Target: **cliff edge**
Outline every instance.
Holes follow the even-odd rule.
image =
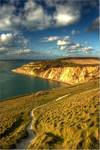
[[[95,58],[77,58],[69,58],[67,59],[61,59],[49,61],[44,61],[32,62],[28,64],[26,64],[20,67],[13,70],[12,71],[17,73],[24,74],[32,76],[36,76],[47,79],[58,81],[70,84],[74,84],[87,82],[89,81],[100,77],[99,70],[100,60]]]

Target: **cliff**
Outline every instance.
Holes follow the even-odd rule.
[[[28,64],[24,65],[19,68],[13,70],[13,72],[29,75],[33,76],[37,76],[48,79],[62,82],[70,84],[73,84],[87,82],[87,81],[95,79],[99,77],[99,60],[93,61],[88,59],[86,62],[86,60],[84,61],[80,59],[81,60],[70,59],[72,60],[61,60],[37,62],[32,62]]]

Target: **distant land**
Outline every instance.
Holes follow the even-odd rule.
[[[47,59],[49,58],[45,59],[47,58],[43,59],[45,58],[41,59],[34,59],[26,58],[28,59],[20,58],[22,59],[18,58],[12,59],[13,58],[8,59],[10,58],[0,58],[0,60],[5,61],[17,61],[15,60],[21,61],[25,61],[23,60],[27,61],[25,60],[34,61],[46,61],[51,60],[64,59],[96,59],[100,60],[100,59],[99,55],[98,57],[92,56],[94,57],[88,56],[77,57],[73,56],[74,57],[70,56],[68,57],[61,57],[55,58],[51,58]]]

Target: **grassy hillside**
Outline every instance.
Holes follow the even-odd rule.
[[[44,104],[48,103],[49,104],[42,108],[35,111],[36,121],[35,120],[34,130],[38,133],[36,138],[30,147],[31,148],[64,148],[68,146],[68,148],[73,148],[77,145],[79,144],[82,148],[84,144],[84,140],[87,144],[86,144],[86,147],[91,146],[85,139],[89,134],[89,136],[88,140],[91,141],[94,147],[98,147],[98,94],[98,90],[93,90],[92,92],[92,89],[98,89],[99,85],[99,80],[95,80],[90,82],[83,84],[71,86],[66,85],[62,87],[48,91],[42,92],[42,91],[35,94],[28,95],[20,97],[14,98],[11,100],[1,101],[0,104],[0,148],[2,148],[6,149],[14,147],[16,142],[18,142],[20,138],[25,137],[23,136],[27,137],[27,135],[26,128],[30,121],[30,117],[29,114],[32,109]],[[58,101],[54,101],[59,97],[69,93],[71,94],[69,97]],[[81,142],[82,139],[82,144],[80,144]],[[74,139],[78,139],[77,141]],[[73,142],[73,147],[72,145]]]
[[[58,101],[54,101],[43,107],[38,109],[34,112],[36,119],[35,117],[35,122],[33,125],[33,129],[38,134],[29,147],[29,148],[34,149],[98,149],[99,147],[99,130],[99,105],[98,107],[99,101],[99,93],[98,82],[94,81],[95,82],[91,82],[84,84],[82,84],[78,86],[70,87],[66,89],[66,93],[67,92],[71,94],[69,96]]]

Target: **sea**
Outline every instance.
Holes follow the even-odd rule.
[[[59,87],[63,85],[63,83],[58,82],[44,79],[37,77],[32,77],[24,75],[19,74],[12,72],[12,69],[14,69],[18,67],[19,67],[24,64],[29,63],[29,61],[25,60],[8,60],[4,61],[0,61],[0,100],[5,100],[10,99],[14,97],[21,96],[27,94],[35,93],[35,92],[48,90],[54,88]]]

